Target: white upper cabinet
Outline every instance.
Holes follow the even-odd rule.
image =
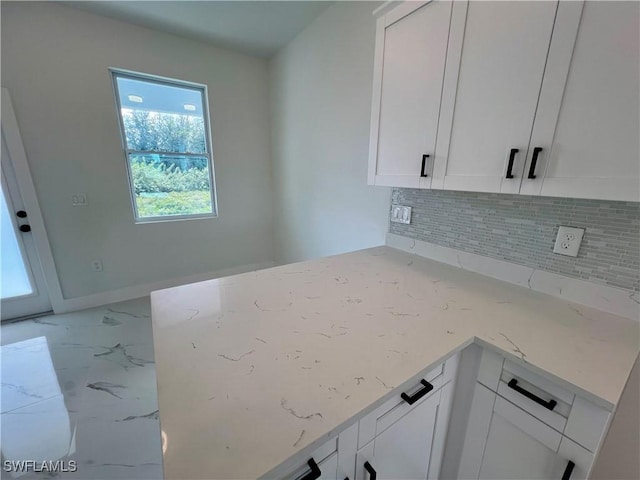
[[[547,58],[558,2],[469,2],[457,80],[457,91],[451,91],[455,96],[455,106],[450,134],[448,161],[443,157],[436,167],[432,187],[453,190],[517,193],[519,189]],[[452,63],[446,68],[456,68]]]
[[[589,2],[563,0],[559,1],[478,2],[468,1],[401,4],[378,20],[368,183],[376,185],[635,201],[640,201],[639,109],[640,97],[640,4],[636,2]],[[422,155],[429,155],[421,172]]]
[[[640,41],[639,35],[640,7],[639,2],[585,2],[579,27],[570,25],[576,15],[568,10],[579,8],[581,4],[565,5],[562,1],[558,19],[567,25],[566,31],[578,30],[574,49],[567,49],[574,44],[570,37],[558,38],[558,50],[562,53],[553,57],[554,49],[550,54],[548,78],[541,93],[539,110],[530,147],[542,147],[534,173],[536,179],[523,179],[521,194],[635,201],[640,201],[639,103]],[[528,158],[527,173],[532,159]]]
[[[374,185],[429,188],[432,164],[435,153],[437,131],[452,6],[451,1],[432,1],[428,2],[404,2],[378,19],[377,25],[368,183]]]

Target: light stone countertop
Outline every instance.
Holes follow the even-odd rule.
[[[381,247],[163,290],[152,293],[152,312],[165,478],[258,478],[304,448],[310,450],[346,425],[352,417],[378,403],[390,390],[476,340],[494,347],[513,360],[526,363],[569,388],[605,406],[616,406],[640,348],[639,323],[390,248]]]

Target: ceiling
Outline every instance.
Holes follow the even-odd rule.
[[[256,56],[268,58],[289,42],[330,5],[335,2],[323,1],[237,1],[70,1],[60,2],[69,6],[145,27],[156,29],[202,41],[222,47]]]

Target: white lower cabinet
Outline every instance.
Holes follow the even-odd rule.
[[[267,478],[284,478],[294,480],[334,479],[338,480],[353,479],[371,480],[375,478],[404,479],[438,479],[443,456],[459,355],[455,355],[396,391],[377,407],[352,424],[338,435],[332,437],[309,453],[293,457],[273,471]],[[368,462],[368,472],[363,465]]]
[[[464,444],[461,455],[457,478],[462,479],[506,479],[515,480],[550,479],[575,480],[586,479],[594,458],[593,454],[532,415],[493,392],[480,383],[476,383]]]
[[[377,406],[336,436],[330,438],[306,456],[297,456],[281,466],[286,475],[274,474],[275,478],[350,480],[433,480],[441,478],[527,480],[542,479],[579,480],[588,478],[595,456],[607,430],[611,414],[610,409],[579,396],[547,375],[508,360],[493,350],[472,345],[463,352],[427,371],[408,385],[403,385]]]
[[[453,397],[455,380],[460,355],[456,355],[425,374],[415,386],[395,395],[361,420],[359,427],[358,449],[355,465],[356,471],[355,480],[400,479],[423,480],[439,478]]]
[[[449,384],[434,394],[378,435],[357,453],[356,462],[356,480],[387,479],[408,479],[412,480],[433,478],[437,478],[437,471],[433,477],[429,476],[431,463],[435,451],[442,452],[437,444],[444,441],[444,436],[435,435],[443,391],[451,389],[453,385]],[[446,418],[441,418],[440,422],[446,422]]]

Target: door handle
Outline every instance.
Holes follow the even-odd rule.
[[[27,215],[26,211],[22,210],[16,212],[16,216],[19,218],[26,218],[27,216]]]
[[[548,401],[546,401],[532,393],[517,385],[518,381],[514,378],[508,382],[508,387],[513,389],[519,393],[551,411],[554,409],[557,404],[556,400],[552,399]]]
[[[422,162],[421,171],[420,177],[426,177],[428,176],[425,172],[426,163],[427,159],[431,156],[428,154],[423,154],[422,158]]]
[[[310,458],[307,463],[310,469],[310,472],[304,476],[299,479],[301,480],[314,480],[318,479],[321,475],[321,471],[317,464],[313,458]]]
[[[377,472],[376,471],[367,460],[364,464],[365,471],[366,470],[369,474],[369,480],[376,480],[377,476]]]
[[[423,379],[419,382],[425,387],[420,390],[410,397],[406,392],[401,393],[401,398],[406,401],[410,405],[411,405],[418,401],[418,400],[424,396],[434,388],[432,384]]]
[[[19,226],[19,230],[22,232],[30,232],[31,230],[31,229],[30,225],[26,224],[25,225],[21,225]]]
[[[514,178],[513,174],[512,173],[513,166],[515,159],[516,154],[520,151],[519,150],[514,148],[510,150],[510,154],[508,164],[506,175],[506,179],[510,179]]]
[[[535,170],[538,157],[538,156],[543,149],[540,147],[535,147],[533,153],[529,171],[528,174],[528,178],[531,179],[536,179]]]
[[[569,461],[566,467],[561,480],[570,480],[575,464],[573,461]]]

